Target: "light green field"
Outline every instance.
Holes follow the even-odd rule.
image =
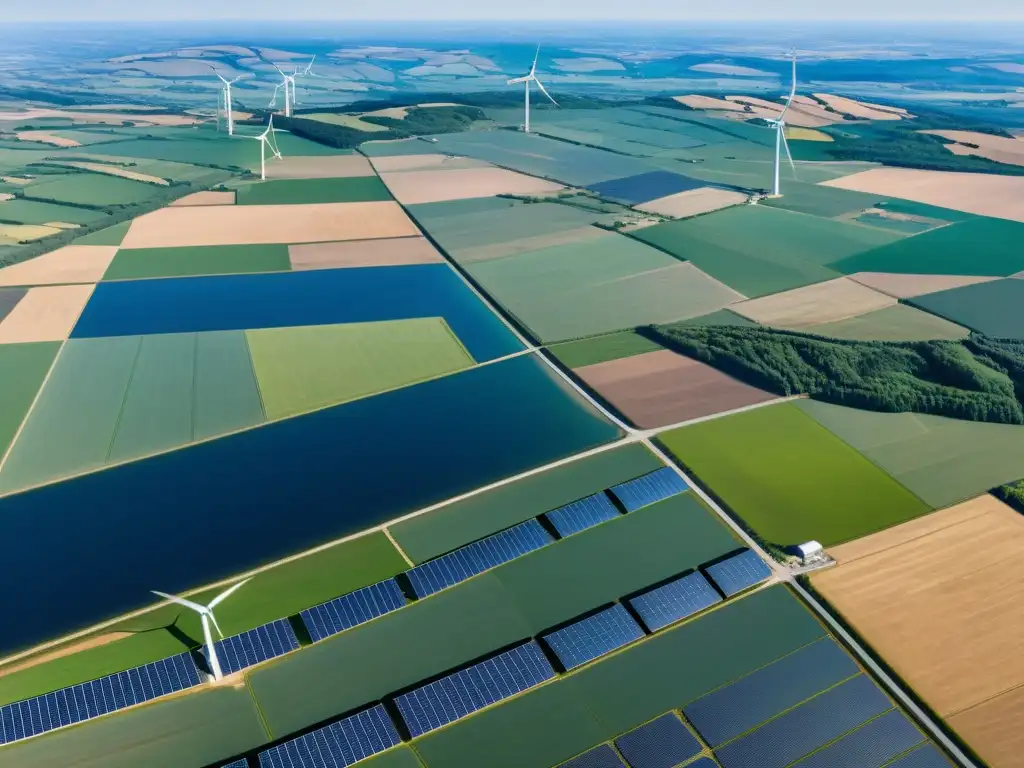
[[[852,318],[803,328],[800,331],[833,338],[869,341],[918,341],[938,339],[954,340],[966,338],[968,330],[944,319],[903,304],[899,304]]]
[[[648,324],[664,322],[707,314],[739,299],[737,294],[712,280],[691,265],[684,264],[668,255],[622,235],[611,233],[604,237],[584,243],[552,247],[469,265],[466,269],[498,302],[543,342],[559,341]]]
[[[786,181],[782,197],[764,199],[760,204],[776,208],[827,218],[832,218],[861,211],[870,208],[876,207],[879,202],[887,200],[884,196],[865,193],[801,181]]]
[[[291,179],[264,181],[239,187],[237,191],[237,205],[315,204],[322,203],[380,201],[393,199],[380,178],[376,176],[357,177],[309,179]]]
[[[287,246],[275,244],[259,245],[240,245],[131,249],[120,249],[103,276],[103,280],[129,280],[146,278],[289,271],[291,267]]]
[[[632,330],[627,330],[589,338],[552,345],[548,349],[562,364],[569,368],[577,368],[664,349],[660,344]]]
[[[463,370],[473,365],[474,361],[442,318],[418,318],[375,323],[357,323],[251,330],[246,335],[267,418],[276,419],[336,404]]]
[[[302,119],[306,119],[333,125],[337,125],[369,133],[382,132],[386,132],[390,129],[386,126],[362,120],[359,116],[355,115],[331,113],[310,113],[312,114],[301,114]]]
[[[63,222],[81,225],[93,224],[107,218],[108,214],[98,210],[79,208],[35,200],[21,199],[0,202],[0,222],[7,222],[19,224],[31,224],[38,225],[50,222]]]
[[[808,400],[800,402],[800,409],[868,458],[933,507],[945,507],[979,495],[999,485],[1019,479],[1024,462],[1024,426],[965,421],[915,413],[890,414],[864,411]]]
[[[729,506],[735,515],[765,540],[778,546],[789,546],[815,539],[827,546],[858,538],[929,512],[931,507],[805,414],[798,406],[786,403],[685,427],[663,434],[660,440],[701,482]]]
[[[60,342],[33,343],[0,345],[0,378],[4,383],[4,392],[0,400],[0,459],[5,454],[27,413],[60,348]]]
[[[87,205],[95,207],[133,205],[141,203],[160,193],[161,188],[152,184],[104,174],[83,172],[65,174],[52,181],[47,180],[33,185],[25,190],[25,197],[60,204]]]
[[[131,225],[130,220],[122,223],[105,228],[79,238],[75,240],[75,245],[93,245],[120,246]]]

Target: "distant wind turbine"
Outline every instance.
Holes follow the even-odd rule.
[[[270,146],[273,156],[278,159],[282,159],[282,155],[276,143],[276,131],[273,126],[273,115],[271,115],[267,129],[261,134],[257,136],[242,136],[242,137],[260,141],[261,145],[261,171],[260,176],[261,180],[265,180],[266,152],[268,145]]]
[[[796,62],[796,55],[795,50],[792,54],[792,80],[791,91],[783,109],[778,118],[766,120],[776,131],[776,141],[773,171],[773,180],[772,195],[777,197],[781,195],[780,179],[781,153],[784,147],[790,165],[795,175],[796,169],[785,134],[786,124],[784,118],[795,96],[797,85]]]
[[[538,46],[533,63],[528,74],[518,78],[509,79],[506,84],[511,85],[525,83],[525,111],[524,132],[530,132],[530,86],[531,82],[535,83],[541,92],[557,107],[558,104],[550,95],[541,83],[537,78],[535,73],[538,59],[540,46]]]
[[[216,620],[213,609],[250,580],[246,579],[229,588],[218,595],[205,606],[177,596],[157,591],[152,592],[157,595],[194,611],[200,615],[204,637],[204,643],[207,649],[210,666],[215,680],[219,680],[224,676],[217,656],[210,626],[211,622],[223,640],[224,636]]]
[[[231,91],[231,86],[245,75],[240,75],[229,81],[225,78],[210,64],[210,68],[223,83],[221,95],[226,115],[226,119],[229,136],[234,135],[233,109]]]
[[[282,77],[282,83],[276,87],[274,99],[272,105],[276,103],[276,99],[277,89],[283,87],[285,99],[284,106],[284,113],[285,117],[291,117],[295,82],[295,78],[298,73],[297,69],[293,74],[289,75],[275,65],[275,67]]]

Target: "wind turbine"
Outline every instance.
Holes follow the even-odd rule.
[[[276,143],[276,132],[273,126],[273,115],[271,115],[267,129],[261,134],[257,136],[242,136],[242,137],[260,141],[261,145],[261,172],[260,176],[261,180],[265,180],[266,150],[267,146],[269,145],[275,158],[281,159],[282,155]]]
[[[234,135],[233,110],[231,92],[231,86],[243,77],[243,74],[229,81],[225,78],[211,65],[209,65],[211,69],[223,83],[222,93],[222,97],[226,113],[227,125],[229,136]]]
[[[766,121],[776,129],[776,141],[773,171],[773,180],[772,195],[776,197],[781,196],[780,182],[781,152],[784,147],[789,162],[794,173],[796,169],[785,134],[785,116],[795,96],[797,83],[796,74],[796,55],[795,50],[792,54],[792,84],[790,93],[783,109],[778,118]]]
[[[525,111],[524,132],[530,132],[530,86],[531,82],[535,83],[542,93],[557,107],[558,104],[550,95],[541,83],[537,78],[535,73],[539,54],[539,45],[532,65],[528,74],[518,78],[509,79],[506,84],[511,85],[525,83]]]
[[[275,67],[282,77],[282,82],[277,88],[283,87],[285,96],[284,113],[285,117],[292,117],[292,102],[294,90],[295,77],[298,73],[297,69],[292,75],[288,75],[275,64]],[[276,103],[276,90],[273,103]]]
[[[208,654],[208,660],[215,680],[220,680],[223,676],[222,670],[216,654],[215,646],[210,627],[211,622],[223,640],[224,636],[216,620],[213,609],[250,580],[251,578],[237,583],[218,595],[205,606],[177,596],[153,590],[154,594],[190,609],[194,611],[200,615],[204,637],[204,641]]]

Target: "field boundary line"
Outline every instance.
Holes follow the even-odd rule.
[[[1024,688],[1024,682],[1020,682],[1009,687],[994,694],[960,709],[945,715],[944,719],[949,719],[958,715],[963,714],[985,704],[995,700],[1007,694],[1019,689]]]
[[[397,541],[392,534],[388,527],[385,527],[381,529],[389,541],[390,541],[397,551],[410,567],[410,568],[414,568],[416,565]]]

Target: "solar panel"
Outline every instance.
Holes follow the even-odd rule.
[[[201,676],[190,654],[185,653],[99,679],[0,707],[0,743],[8,743],[93,718],[200,684]]]
[[[248,768],[248,761],[244,758],[232,762],[221,767],[222,768]]]
[[[395,702],[413,737],[421,735],[554,677],[555,673],[536,642],[530,642],[397,697]]]
[[[382,704],[258,753],[259,768],[343,768],[370,756],[384,751],[400,742],[400,737]]]
[[[706,742],[713,747],[732,739],[824,690],[859,673],[860,669],[849,655],[832,639],[826,637],[764,667],[728,685],[700,698],[683,708],[684,713]]]
[[[554,527],[562,538],[579,532],[621,515],[604,491],[580,500],[573,502],[558,509],[545,513],[545,516]]]
[[[746,550],[741,553],[706,568],[707,574],[726,597],[730,597],[744,590],[761,583],[770,578],[772,572],[769,566],[753,550]]]
[[[706,757],[702,757],[686,765],[686,768],[718,768],[718,765],[712,760]]]
[[[668,713],[616,739],[615,743],[621,753],[632,768],[671,768],[701,752],[703,748],[697,739],[674,713]]]
[[[554,652],[566,670],[577,667],[627,644],[644,636],[643,631],[622,605],[618,604],[585,619],[543,636],[544,641]]]
[[[403,607],[407,603],[397,583],[391,578],[302,611],[300,616],[312,639],[315,642]]]
[[[835,739],[870,719],[892,708],[892,703],[869,677],[860,675],[820,695],[716,750],[716,755],[723,768],[782,768]]]
[[[611,747],[607,745],[600,745],[562,764],[559,768],[626,768],[623,762]]]
[[[797,764],[794,768],[880,768],[892,759],[924,741],[924,737],[912,722],[901,712],[892,710],[856,730]]]
[[[685,482],[674,469],[666,467],[619,485],[614,486],[611,491],[622,504],[627,511],[631,512],[642,507],[686,491],[688,487]]]
[[[413,568],[407,574],[417,596],[422,598],[446,588],[477,574],[547,545],[554,540],[535,518],[526,522],[466,546]]]
[[[229,637],[215,642],[215,650],[223,672],[225,676],[299,648],[299,642],[288,620],[280,619],[240,634]],[[204,645],[203,654],[208,661],[208,651]]]
[[[950,762],[934,744],[928,743],[891,763],[887,768],[951,768]]]
[[[655,631],[694,614],[721,601],[721,597],[700,572],[694,572],[629,600],[630,605],[637,613],[650,631]]]

